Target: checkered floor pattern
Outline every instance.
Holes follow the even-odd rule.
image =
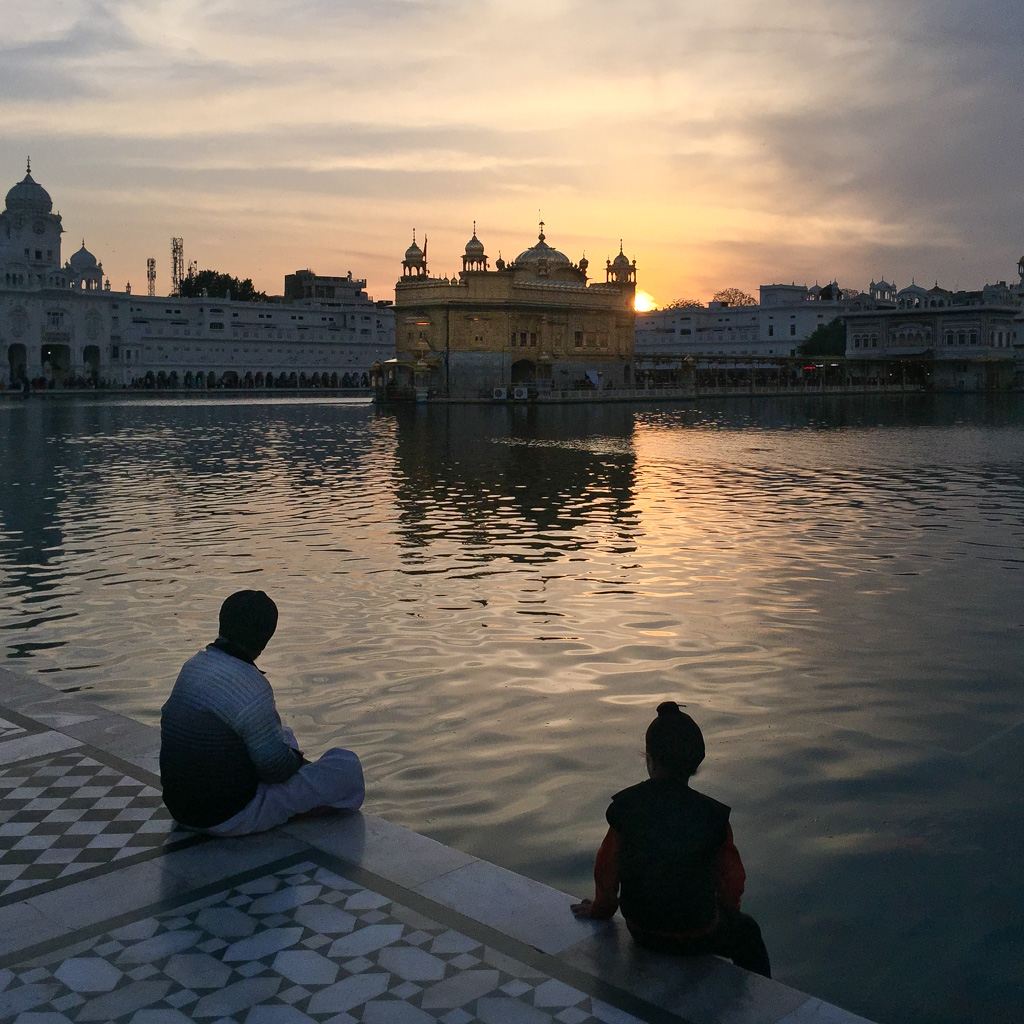
[[[12,737],[26,734],[27,730],[23,727],[0,717],[0,740],[4,740]]]
[[[112,1024],[185,1024],[189,1021],[246,1024],[603,1024],[640,1024],[638,1019],[322,867],[307,863],[269,873],[187,906],[129,924],[12,970],[0,970],[0,1020],[17,1024],[97,1022]]]
[[[0,898],[142,852],[185,837],[175,826],[155,789],[79,752],[71,751],[0,769]]]

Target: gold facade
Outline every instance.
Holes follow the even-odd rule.
[[[630,387],[632,379],[635,282],[635,266],[621,253],[607,264],[605,282],[588,282],[586,259],[575,263],[547,244],[542,227],[537,243],[508,264],[499,259],[492,270],[475,230],[463,257],[463,270],[453,279],[429,277],[425,252],[414,241],[403,262],[403,276],[396,286],[396,362],[392,376],[398,385],[455,396],[486,397],[496,388],[525,387],[541,391],[559,389]]]

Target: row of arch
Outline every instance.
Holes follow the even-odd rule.
[[[948,302],[943,298],[931,298],[923,299],[916,296],[914,297],[905,297],[897,299],[897,308],[901,309],[944,308],[948,305],[953,305],[952,301]]]
[[[366,388],[370,386],[370,378],[368,372],[324,373],[311,373],[282,372],[275,375],[273,371],[248,371],[243,374],[231,370],[218,374],[212,371],[195,371],[187,371],[182,377],[175,371],[149,371],[136,381],[144,387],[197,389],[230,388],[257,389],[266,388]]]
[[[975,347],[979,345],[980,334],[977,329],[961,329],[959,330],[946,330],[943,334],[943,344],[947,347]],[[906,327],[894,330],[891,336],[893,341],[903,344],[929,344],[931,339],[931,332],[928,328]],[[852,336],[853,348],[878,348],[878,333],[870,334],[856,334]],[[1006,336],[1006,344],[1009,345],[1010,331],[998,333],[998,347],[1002,347]],[[989,346],[997,346],[997,335],[995,331],[989,331]]]

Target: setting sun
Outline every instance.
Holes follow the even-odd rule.
[[[656,301],[652,295],[645,291],[641,290],[637,290],[635,297],[634,308],[636,312],[647,312],[658,307]]]

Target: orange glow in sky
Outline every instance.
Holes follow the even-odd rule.
[[[1019,161],[1004,126],[1016,122],[1024,53],[995,0],[922,9],[920,0],[891,0],[887,5],[799,0],[770,8],[751,0],[679,5],[656,0],[614,4],[540,0],[354,0],[281,6],[268,0],[166,0],[152,7],[129,0],[39,0],[7,10],[0,48],[0,130],[5,142],[0,168],[10,187],[23,177],[26,157],[64,219],[66,260],[83,236],[117,289],[145,287],[147,257],[156,258],[158,295],[170,288],[170,238],[183,237],[186,261],[245,278],[274,295],[296,269],[366,278],[371,296],[390,299],[413,228],[430,239],[429,271],[437,277],[457,273],[474,220],[492,265],[532,246],[542,210],[549,242],[576,262],[585,254],[595,268],[623,247],[647,296],[707,299],[719,288],[830,281],[864,289],[872,279],[937,281],[950,288],[1012,278],[1023,243],[1019,216]]]

